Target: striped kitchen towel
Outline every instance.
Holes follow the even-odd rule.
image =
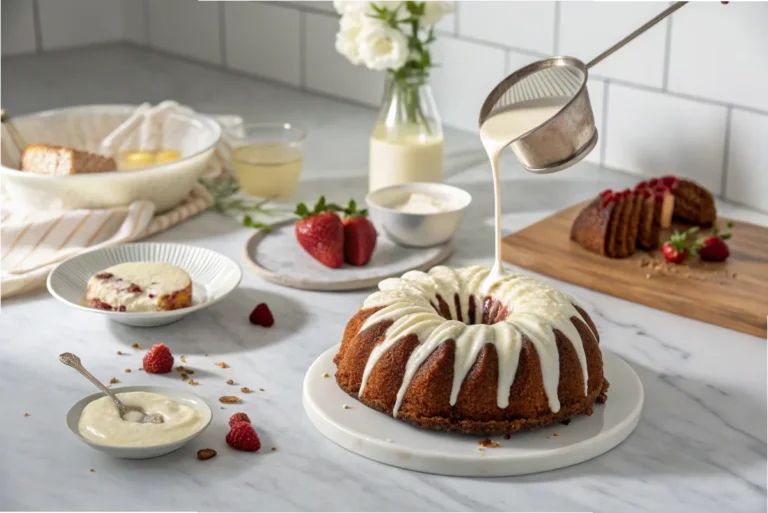
[[[209,208],[215,200],[202,186],[197,185],[180,205],[162,214],[156,215],[154,204],[146,200],[137,201],[126,207],[98,210],[73,210],[60,213],[15,211],[10,208],[9,201],[3,201],[0,207],[0,297],[4,298],[32,290],[44,284],[50,271],[60,262],[83,251],[138,240],[164,230]]]

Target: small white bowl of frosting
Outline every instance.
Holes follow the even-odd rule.
[[[66,422],[69,429],[85,443],[98,450],[119,458],[132,459],[143,459],[161,456],[179,449],[200,435],[210,424],[212,417],[211,409],[203,399],[191,393],[169,387],[147,386],[129,386],[113,390],[118,398],[128,406],[138,406],[148,413],[158,413],[163,416],[164,423],[141,423],[134,420],[121,418],[114,402],[102,393],[93,394],[76,403],[67,413]]]
[[[378,231],[400,245],[412,247],[430,247],[449,241],[459,227],[463,218],[464,212],[471,202],[471,195],[462,189],[449,185],[437,183],[417,182],[386,187],[369,193],[366,198],[371,217]]]

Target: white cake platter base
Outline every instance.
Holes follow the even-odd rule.
[[[337,384],[334,377],[336,368],[332,360],[338,349],[338,345],[324,352],[310,367],[305,377],[303,388],[303,402],[306,413],[316,428],[329,439],[347,450],[370,459],[393,466],[429,473],[457,476],[515,476],[557,469],[583,462],[607,452],[629,436],[639,422],[644,396],[642,384],[634,370],[617,355],[603,351],[604,371],[610,384],[607,403],[595,406],[593,416],[575,416],[568,425],[558,424],[533,431],[514,434],[507,441],[501,436],[490,437],[501,444],[495,448],[481,448],[478,443],[484,436],[446,433],[420,429],[369,408],[348,395]]]

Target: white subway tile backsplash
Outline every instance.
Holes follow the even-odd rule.
[[[113,41],[122,39],[121,3],[113,0],[108,1],[100,0],[38,0],[43,49],[47,50]]]
[[[338,30],[338,19],[320,14],[306,12],[301,14],[305,17],[304,49],[305,61],[305,85],[309,89],[375,106],[381,101],[385,76],[385,72],[374,72],[362,66],[354,66],[335,50],[335,35]]]
[[[725,6],[718,2],[696,2],[688,5],[673,16],[668,90],[768,111],[768,9],[768,2],[732,2]]]
[[[554,34],[555,2],[545,1],[525,1],[503,2],[473,1],[462,3],[460,8],[459,35],[470,37],[520,49],[524,49],[550,55],[554,52]]]
[[[192,58],[217,64],[221,64],[221,55],[218,11],[220,2],[199,2],[195,0],[163,0],[149,2],[150,28],[150,41],[151,45],[160,49]]]
[[[608,112],[606,132],[604,165],[647,176],[671,174],[688,177],[697,181],[717,195],[721,192],[727,108],[669,95],[659,92],[648,91],[610,83],[608,95]]]
[[[35,32],[33,16],[33,3],[27,0],[4,0],[2,3],[2,26],[0,31],[1,37],[2,55],[7,55],[32,52],[36,51]]]
[[[725,194],[726,198],[768,212],[768,115],[759,114],[738,109],[732,109]]]
[[[265,3],[227,2],[225,6],[225,17],[227,66],[243,71],[296,86],[300,86],[300,41],[300,11]]]
[[[301,6],[312,7],[310,8],[336,13],[334,6],[332,1],[293,1],[291,2],[280,2],[283,3],[287,3],[296,4]]]
[[[558,53],[562,55],[571,55],[588,62],[664,9],[667,3],[655,2],[589,2],[561,2],[559,44]],[[663,84],[667,20],[661,22],[595,67],[589,72],[601,77],[617,79],[660,88]]]
[[[432,72],[431,82],[439,111],[445,124],[460,129],[476,132],[478,128],[478,118],[481,106],[487,95],[504,76],[506,56],[504,50],[443,36],[433,45],[433,61],[439,65]]]
[[[139,44],[146,44],[149,42],[146,23],[145,23],[147,14],[145,2],[134,0],[119,0],[121,5],[121,15],[122,39]]]

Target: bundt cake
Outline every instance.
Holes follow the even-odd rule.
[[[343,390],[366,405],[394,417],[425,428],[468,433],[497,434],[527,430],[563,421],[577,414],[592,414],[594,402],[604,402],[608,384],[604,377],[597,331],[590,317],[570,297],[531,277],[511,272],[486,284],[490,269],[478,266],[456,269],[440,266],[425,272],[411,271],[401,277],[384,280],[347,324],[339,352],[335,357],[337,382]]]

